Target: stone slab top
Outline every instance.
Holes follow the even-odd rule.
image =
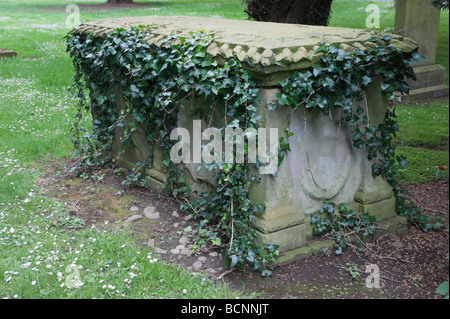
[[[233,56],[243,63],[244,67],[254,72],[255,79],[260,85],[267,86],[275,85],[288,74],[294,71],[306,69],[318,62],[318,54],[314,52],[320,43],[324,42],[337,45],[344,50],[366,49],[368,41],[373,35],[370,30],[277,23],[182,16],[146,16],[96,20],[83,23],[74,29],[74,34],[84,37],[92,33],[94,37],[105,38],[107,34],[119,28],[127,29],[133,26],[149,26],[149,31],[151,35],[147,40],[152,45],[159,45],[169,35],[175,33],[189,38],[190,32],[202,31],[215,33],[214,41],[207,47],[207,52],[220,63]],[[411,39],[396,35],[390,35],[394,38],[389,42],[401,51],[410,52],[417,48],[417,43]]]

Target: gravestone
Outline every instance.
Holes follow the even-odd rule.
[[[416,63],[414,70],[418,81],[409,80],[410,90],[410,97],[422,99],[436,98],[449,95],[449,88],[445,83],[445,69],[442,65],[435,64],[439,32],[440,16],[440,9],[432,6],[430,0],[397,0],[396,4],[395,31],[396,32],[406,37],[411,38],[418,42],[419,48],[419,54],[423,55],[424,59]]]
[[[7,49],[4,49],[0,48],[0,58],[7,58],[16,57],[17,55],[17,53],[15,51]]]
[[[258,234],[259,242],[279,245],[280,256],[279,261],[284,262],[301,258],[330,245],[329,241],[321,243],[309,243],[313,236],[310,215],[318,211],[324,202],[346,203],[351,208],[366,211],[375,216],[380,227],[385,229],[378,234],[407,232],[406,219],[397,215],[395,211],[395,198],[392,189],[384,178],[373,176],[372,164],[367,158],[367,150],[357,149],[352,145],[351,132],[336,124],[339,110],[334,110],[330,116],[324,116],[318,111],[306,112],[280,107],[269,111],[269,104],[276,99],[276,95],[280,90],[279,81],[296,71],[306,71],[321,60],[315,50],[321,42],[327,42],[349,51],[366,48],[372,35],[370,31],[354,29],[218,19],[186,17],[161,17],[157,16],[98,20],[83,23],[74,30],[75,35],[85,37],[91,33],[100,39],[116,29],[140,25],[152,25],[150,36],[146,39],[151,46],[158,46],[166,37],[174,32],[186,37],[192,32],[200,30],[215,31],[215,36],[206,52],[221,65],[232,55],[251,71],[259,90],[258,112],[261,117],[259,127],[278,129],[278,136],[285,136],[285,127],[295,134],[289,138],[291,150],[278,168],[277,175],[261,175],[261,182],[252,184],[249,190],[249,195],[253,203],[266,205],[266,211],[252,223]],[[136,163],[154,156],[154,167],[146,171],[154,188],[162,187],[166,179],[161,164],[162,155],[158,146],[149,147],[143,129],[138,126],[132,136],[134,148],[126,150],[121,156],[121,166],[136,167]],[[381,91],[379,79],[375,80],[365,93],[367,100],[367,108],[371,124],[376,125],[383,121],[388,104],[385,94]],[[212,173],[199,169],[196,164],[181,164],[193,191],[199,193],[210,188],[215,182]],[[193,98],[184,102],[177,115],[177,126],[193,131],[190,112],[200,100]],[[402,51],[411,52],[417,48],[417,43],[399,35],[394,35],[390,43]],[[124,130],[117,126],[112,149],[117,152],[122,149],[120,139]],[[118,110],[125,106],[119,89],[117,103]],[[202,122],[202,130],[209,125]],[[223,127],[218,123],[212,123],[217,127]]]

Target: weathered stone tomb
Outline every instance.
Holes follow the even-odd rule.
[[[276,177],[272,175],[261,175],[261,183],[255,183],[249,190],[252,201],[266,206],[266,212],[252,224],[260,234],[260,242],[280,245],[281,261],[292,260],[319,250],[325,244],[312,242],[312,229],[309,216],[320,208],[324,202],[346,203],[351,208],[363,210],[375,216],[385,231],[380,232],[397,233],[406,231],[406,220],[395,213],[395,200],[392,189],[384,179],[373,175],[370,162],[367,158],[367,151],[353,147],[350,132],[336,124],[339,110],[334,110],[329,117],[316,112],[304,112],[300,109],[294,112],[289,108],[279,107],[269,112],[269,106],[279,91],[279,81],[296,71],[303,71],[318,63],[319,57],[314,51],[320,42],[330,43],[345,50],[364,49],[371,34],[369,30],[282,24],[192,17],[138,17],[136,18],[108,19],[84,23],[75,29],[75,34],[86,36],[91,33],[100,39],[119,27],[126,28],[137,25],[153,25],[149,44],[158,46],[164,38],[174,32],[189,36],[189,32],[201,30],[216,32],[214,40],[206,51],[220,64],[232,55],[243,63],[244,67],[251,71],[258,85],[260,102],[257,109],[261,116],[260,127],[277,128],[281,137],[286,126],[294,135],[289,139],[291,150],[278,169]],[[150,156],[155,156],[154,167],[146,172],[151,176],[151,185],[158,189],[165,181],[165,175],[161,168],[161,155],[157,148],[150,150],[143,134],[138,128],[132,137],[135,148],[127,151],[121,158],[122,164],[130,167]],[[369,117],[372,125],[383,121],[388,102],[376,79],[366,93]],[[193,190],[200,192],[208,189],[214,182],[210,173],[198,168],[198,164],[183,164],[185,173]],[[196,100],[192,99],[185,102],[185,108],[178,113],[178,126],[192,129],[192,119],[188,115]],[[416,42],[394,34],[391,44],[404,51],[411,51],[417,48]],[[113,147],[117,152],[121,147],[119,139],[121,133],[118,127],[116,141]],[[208,125],[202,122],[202,130]],[[119,98],[117,107],[121,107]]]

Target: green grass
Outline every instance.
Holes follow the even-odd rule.
[[[73,151],[70,139],[75,113],[75,103],[70,98],[68,90],[74,70],[65,48],[64,36],[68,31],[65,26],[66,12],[60,1],[0,1],[0,47],[14,49],[20,58],[0,60],[0,181],[0,274],[0,298],[227,298],[246,297],[222,283],[213,283],[202,275],[194,276],[186,270],[157,261],[149,249],[137,246],[125,230],[115,234],[100,224],[98,228],[69,231],[61,218],[67,218],[64,205],[39,194],[32,185],[41,173],[46,161],[69,157]],[[244,18],[243,12],[232,7],[232,1],[198,1],[194,6],[188,1],[154,1],[156,10],[139,9],[106,11],[82,11],[82,20],[91,20],[110,17],[157,14],[186,14],[235,18]],[[73,271],[68,267],[73,264],[80,266],[79,275],[83,285],[79,288],[69,288],[66,283]],[[71,3],[86,4],[88,1],[72,1]]]
[[[215,285],[200,276],[193,276],[185,270],[164,264],[160,261],[152,262],[155,257],[149,250],[136,245],[125,230],[114,234],[105,224],[91,229],[68,230],[66,224],[61,223],[61,218],[68,218],[63,204],[42,195],[33,185],[45,167],[45,162],[69,157],[73,150],[70,139],[75,112],[75,102],[71,100],[68,91],[74,70],[65,49],[64,37],[67,32],[65,4],[80,4],[82,21],[129,16],[168,15],[187,15],[236,19],[246,19],[241,0],[203,1],[135,1],[149,4],[144,7],[107,11],[93,10],[81,5],[101,3],[106,1],[10,0],[1,0],[0,5],[0,48],[11,48],[19,54],[19,58],[0,60],[0,275],[0,297],[6,298],[226,298],[245,297],[220,284]],[[401,175],[402,182],[424,182],[448,177],[448,170],[436,174],[435,165],[448,165],[448,101],[435,103],[428,108],[401,105],[398,109],[401,133],[396,141],[400,146],[398,152],[408,155],[409,163]],[[334,0],[331,22],[333,26],[364,28],[366,14],[364,10],[369,1]],[[448,84],[448,12],[442,12],[437,61],[446,67]],[[382,8],[381,28],[393,27],[394,13],[390,3],[374,2]],[[79,288],[68,288],[66,282],[71,273],[67,267],[74,263],[82,267],[79,271],[83,286]],[[88,116],[84,125],[89,125]]]
[[[395,15],[395,11],[392,7],[392,2],[359,1],[347,0],[334,0],[332,4],[332,11],[329,25],[338,27],[361,28],[365,28],[367,14],[365,10],[369,4],[374,4],[379,6],[380,10],[380,29],[382,30],[394,27]]]
[[[398,146],[416,146],[440,150],[448,150],[449,126],[449,106],[448,101],[431,102],[428,107],[422,107],[407,105],[403,105],[397,108],[396,111],[400,128],[401,128],[395,141]]]
[[[67,216],[61,203],[53,201],[30,192],[26,200],[16,201],[5,212],[3,207],[0,219],[0,272],[3,276],[0,280],[0,297],[5,298],[36,298],[53,299],[76,298],[128,298],[132,299],[153,298],[234,298],[243,296],[220,283],[213,283],[202,275],[194,276],[185,269],[165,264],[148,249],[137,246],[126,231],[113,232],[104,225],[70,232],[62,225],[70,229],[68,222],[62,223],[60,217]],[[79,219],[78,224],[72,221],[72,227],[83,223]],[[72,286],[78,281],[79,287]],[[72,282],[71,277],[77,281]]]
[[[449,178],[448,165],[449,167],[449,102],[447,101],[433,102],[427,106],[422,106],[402,105],[397,108],[397,113],[400,130],[394,142],[398,145],[397,150],[398,155],[403,155],[407,157],[408,161],[406,168],[399,171],[399,181],[405,183],[417,183],[432,182],[438,180]],[[448,169],[442,170],[436,167],[444,166]]]
[[[397,155],[403,155],[407,157],[407,165],[405,169],[399,170],[399,181],[403,183],[419,183],[432,182],[443,179],[448,180],[449,176],[448,167],[449,163],[449,155],[448,151],[439,151],[407,146],[401,146],[397,148]],[[445,165],[448,169],[442,170],[435,167]]]
[[[329,26],[334,26],[354,28],[365,28],[365,24],[367,15],[365,8],[370,4],[378,5],[380,9],[380,30],[384,30],[388,29],[393,30],[395,21],[395,10],[392,2],[359,1],[349,0],[334,0],[332,6],[332,12]],[[446,70],[445,82],[448,86],[449,82],[449,11],[442,10],[441,13],[439,33],[436,59],[436,63],[444,66]]]

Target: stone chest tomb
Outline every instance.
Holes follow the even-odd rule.
[[[320,43],[329,43],[347,51],[367,48],[372,35],[370,31],[353,29],[270,23],[191,17],[137,17],[135,18],[109,19],[83,23],[75,29],[74,34],[86,38],[90,33],[96,38],[106,38],[107,34],[117,29],[141,25],[151,26],[151,35],[146,38],[151,47],[158,47],[166,37],[173,33],[189,37],[190,32],[201,30],[214,31],[215,37],[205,50],[219,65],[223,65],[228,58],[233,57],[240,61],[245,69],[251,71],[254,80],[257,84],[259,100],[257,111],[260,116],[259,127],[277,129],[280,137],[286,135],[285,128],[294,134],[288,138],[291,150],[287,153],[275,175],[261,175],[261,182],[252,184],[248,190],[250,199],[255,203],[265,205],[265,212],[251,223],[259,234],[258,241],[279,245],[280,262],[291,260],[310,254],[329,244],[311,241],[313,237],[310,215],[318,211],[324,202],[346,203],[352,209],[365,211],[376,217],[381,229],[379,233],[399,233],[407,231],[406,220],[396,214],[393,190],[383,177],[374,176],[366,149],[358,149],[353,146],[350,130],[337,124],[340,109],[332,109],[329,116],[324,116],[318,111],[293,110],[285,106],[270,110],[270,105],[280,91],[279,82],[296,71],[306,71],[321,60],[315,50]],[[150,185],[156,189],[163,186],[167,178],[161,164],[162,154],[157,145],[150,146],[146,139],[143,128],[138,127],[132,134],[133,148],[127,148],[120,158],[120,164],[135,168],[137,163],[153,156],[153,167],[146,170],[146,174],[150,176]],[[374,79],[365,94],[364,108],[372,125],[377,125],[383,121],[388,104],[387,98],[380,88],[379,79]],[[209,190],[215,183],[213,175],[198,164],[180,164],[194,194]],[[177,126],[193,130],[191,111],[201,102],[197,97],[184,100],[184,107],[177,112]],[[416,42],[393,34],[390,43],[401,51],[410,52],[417,48]],[[112,149],[116,152],[122,150],[121,137],[124,133],[122,128],[116,126]],[[211,126],[224,127],[224,120],[216,116],[213,123],[207,123],[200,118],[202,129]],[[119,98],[115,102],[117,109],[122,109],[126,106],[118,91]]]

